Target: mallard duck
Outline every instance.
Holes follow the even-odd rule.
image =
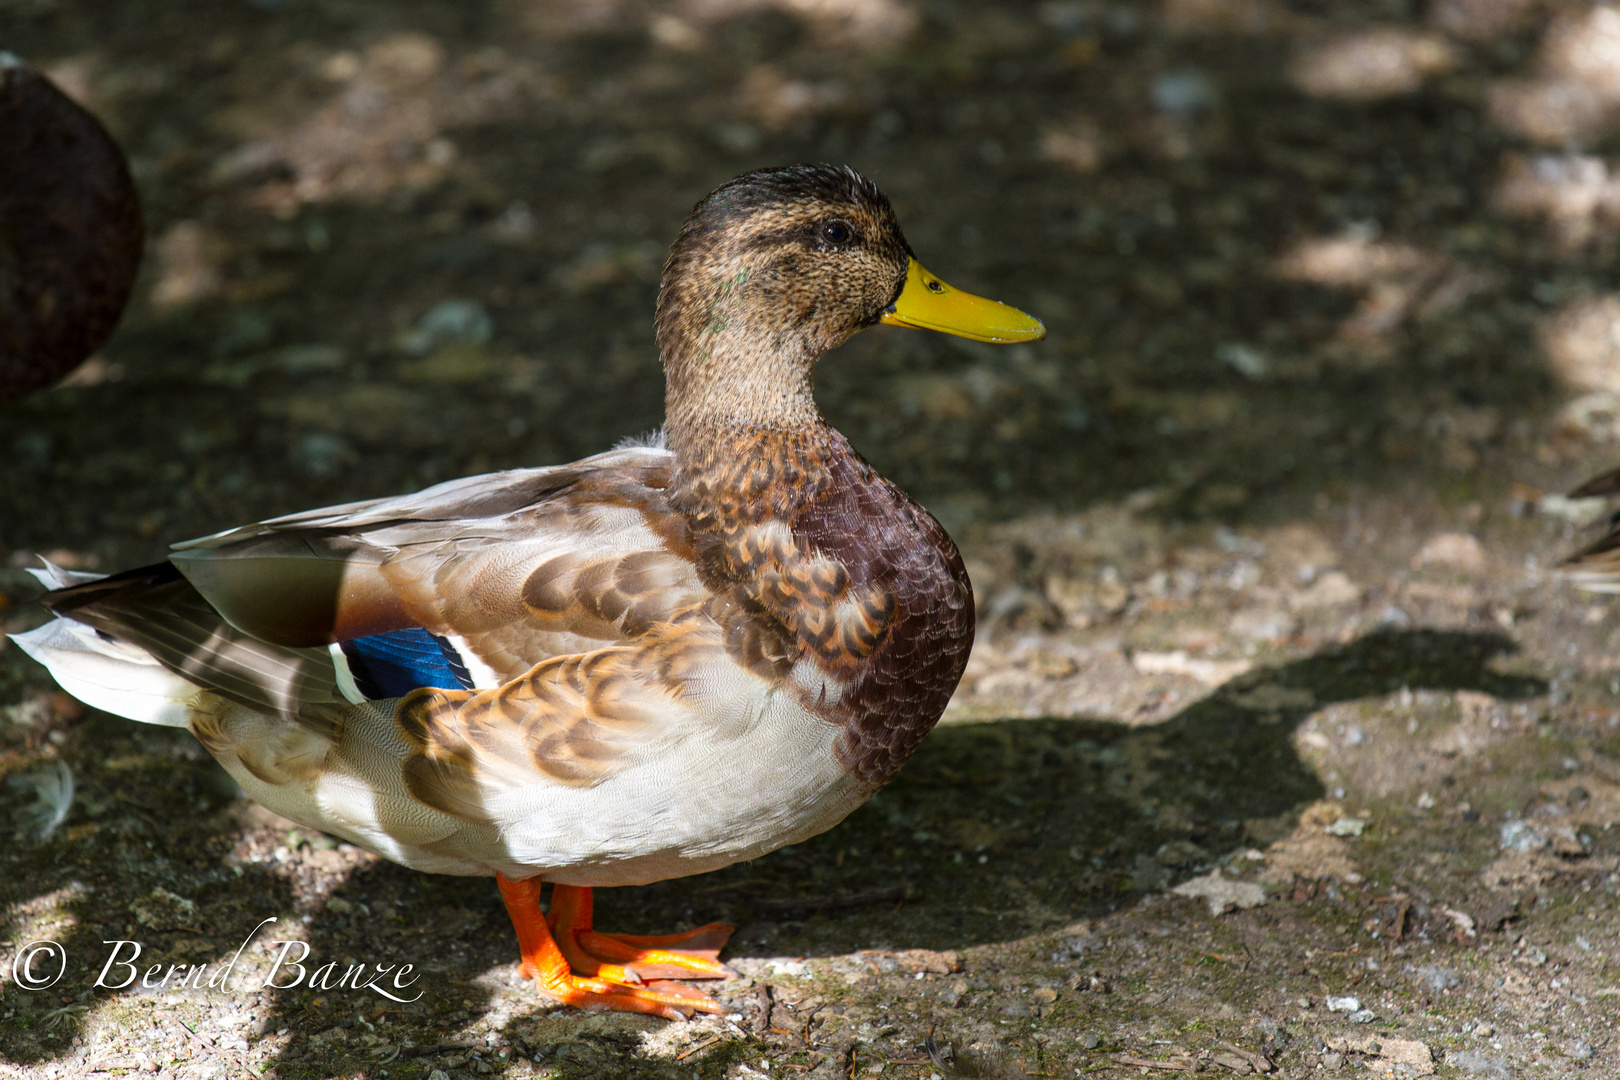
[[[657,301],[656,336],[667,384],[663,436],[561,466],[508,471],[447,482],[417,493],[292,514],[176,545],[167,562],[99,579],[46,566],[44,605],[57,617],[16,641],[86,704],[135,720],[188,728],[250,796],[279,814],[425,872],[494,876],[518,936],[525,974],[563,1003],[676,1017],[721,1009],[713,997],[671,980],[729,976],[717,956],[732,928],[718,924],[654,939],[596,932],[590,890],[688,876],[756,857],[830,829],[892,778],[937,721],[962,674],[975,633],[972,588],[957,549],[936,519],[866,462],[817,411],[811,373],[822,354],[876,323],[932,329],[992,343],[1043,338],[1038,319],[949,287],[917,263],[881,190],[850,168],[804,165],[749,173],[712,191],[688,216],[669,255]],[[541,881],[554,885],[549,912],[540,914]]]
[[[1605,534],[1566,559],[1558,568],[1558,575],[1583,590],[1601,593],[1620,593],[1620,513],[1610,518]],[[1620,469],[1615,469],[1588,480],[1568,493],[1567,499],[1607,498],[1620,494]]]

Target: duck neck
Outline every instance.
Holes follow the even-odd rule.
[[[726,332],[701,336],[672,357],[666,352],[666,428],[671,448],[678,454],[714,437],[808,431],[824,424],[814,401],[811,376],[814,357],[782,354],[777,342],[753,340],[749,334]]]
[[[790,326],[744,302],[744,281],[726,279],[695,290],[667,290],[659,300],[658,343],[666,377],[666,433],[669,446],[682,461],[711,457],[718,448],[776,436],[788,436],[818,431],[825,426],[813,399],[812,372],[821,350]]]
[[[827,488],[831,462],[847,444],[822,418],[814,402],[810,375],[816,357],[788,340],[742,326],[712,327],[681,341],[665,342],[662,355],[666,371],[666,440],[677,461],[670,492],[673,506],[692,517],[753,520],[790,518],[797,507]]]

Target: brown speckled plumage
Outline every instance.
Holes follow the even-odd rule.
[[[939,718],[964,669],[975,631],[972,592],[962,560],[947,534],[926,511],[867,464],[837,431],[820,422],[806,430],[787,433],[739,433],[729,442],[712,441],[683,459],[670,503],[689,523],[701,573],[710,587],[735,597],[736,620],[747,628],[733,638],[747,642],[763,637],[779,641],[774,667],[778,675],[807,652],[841,690],[829,695],[800,686],[810,708],[847,729],[838,747],[845,764],[874,786],[888,781]]]

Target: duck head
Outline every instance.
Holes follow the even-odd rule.
[[[953,289],[917,263],[889,202],[876,185],[848,167],[799,165],[749,173],[718,187],[697,205],[683,226],[667,261],[658,300],[656,334],[666,377],[666,423],[673,447],[708,433],[791,431],[821,423],[812,395],[811,374],[818,358],[866,327],[881,323],[936,330],[988,342],[1030,341],[1046,336],[1042,322],[1013,308]]]

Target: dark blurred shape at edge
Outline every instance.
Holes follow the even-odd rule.
[[[109,337],[126,305],[141,257],[144,236],[139,199],[123,153],[96,118],[65,95],[45,77],[8,54],[0,53],[0,405],[8,404],[60,379],[90,356]]]

